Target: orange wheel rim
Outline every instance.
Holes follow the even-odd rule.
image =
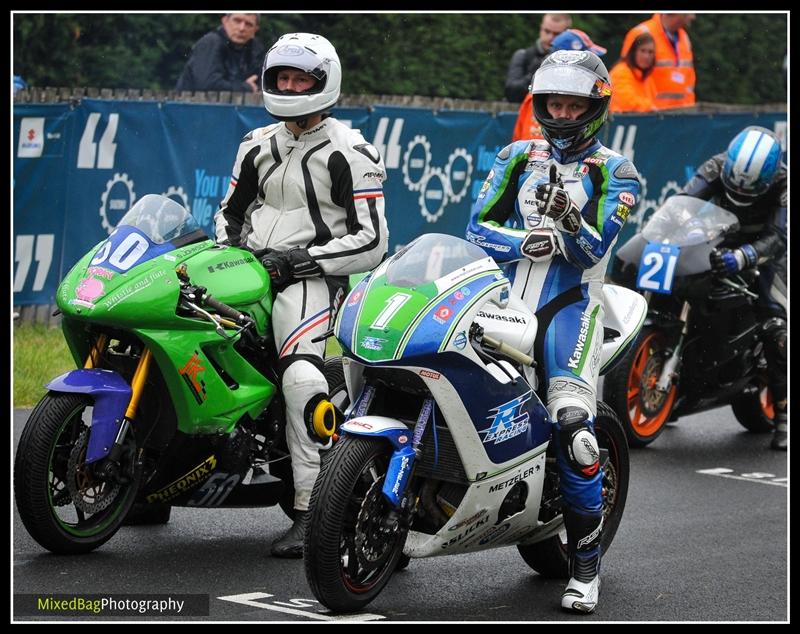
[[[775,414],[771,390],[766,386],[761,387],[760,394],[759,394],[762,413],[769,419],[774,420]]]
[[[662,337],[655,333],[645,338],[637,349],[635,357],[631,367],[628,382],[627,408],[632,430],[639,436],[647,438],[658,432],[665,423],[670,412],[677,393],[677,386],[673,384],[663,399],[655,414],[649,414],[642,408],[642,400],[645,396],[649,397],[654,389],[658,379],[657,369],[660,373],[661,364],[654,362],[653,349],[663,349]]]

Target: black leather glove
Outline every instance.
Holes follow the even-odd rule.
[[[307,250],[299,247],[293,247],[287,253],[289,260],[292,276],[296,279],[303,279],[322,276],[324,272],[318,263],[310,255]]]
[[[323,270],[319,265],[309,254],[307,250],[299,247],[294,247],[287,251],[269,249],[262,251],[258,257],[268,273],[275,289],[281,290],[296,280],[323,276]]]
[[[733,250],[725,248],[716,248],[711,251],[709,258],[713,273],[719,276],[724,276],[731,275],[755,266],[758,260],[758,256],[753,246],[749,244],[745,244],[738,248]]]
[[[557,174],[557,169],[555,165],[551,165],[550,172],[550,182],[538,185],[535,192],[535,196],[539,213],[549,217],[556,221],[557,227],[561,230],[574,235],[580,230],[581,222],[580,212],[565,189]]]
[[[268,249],[260,254],[259,259],[269,275],[273,286],[280,289],[288,285],[292,278],[289,257],[287,252],[273,249]]]

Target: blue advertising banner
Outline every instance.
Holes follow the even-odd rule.
[[[87,250],[107,237],[135,201],[147,193],[165,194],[188,208],[209,236],[213,236],[213,216],[227,189],[238,144],[247,131],[273,122],[263,108],[255,106],[119,101],[84,99],[78,104],[14,105],[13,240],[14,256],[14,305],[53,304],[58,281]],[[333,115],[360,131],[380,150],[387,168],[385,195],[391,254],[422,233],[435,232],[463,236],[473,202],[497,154],[508,142],[517,116],[514,112],[495,114],[479,111],[377,106],[370,108],[336,108]],[[786,113],[762,114],[622,115],[605,125],[601,141],[632,159],[642,176],[642,200],[630,216],[621,236],[619,245],[636,232],[640,224],[669,195],[679,189],[702,160],[723,149],[741,128],[755,123],[774,130],[785,140]]]

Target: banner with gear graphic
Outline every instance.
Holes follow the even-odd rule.
[[[140,197],[148,193],[164,194],[187,208],[210,237],[213,233],[213,217],[226,191],[239,142],[249,130],[274,122],[261,106],[147,102],[84,99],[76,104],[14,104],[13,191],[14,305],[53,304],[58,283],[79,258],[113,231],[123,216]],[[498,153],[510,140],[517,112],[494,114],[476,110],[433,110],[426,108],[377,106],[334,109],[334,117],[359,130],[380,151],[386,166],[385,199],[391,254],[423,233],[436,232],[463,237],[473,203]],[[786,137],[786,113],[749,114],[618,115],[601,130],[601,142],[634,160],[643,183],[641,199],[631,213],[616,246],[623,244],[664,199],[683,185],[695,167],[713,153],[723,151],[732,137],[746,125],[759,125],[775,130],[783,141]]]

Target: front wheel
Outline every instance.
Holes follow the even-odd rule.
[[[386,440],[348,435],[338,442],[323,465],[313,489],[310,504],[310,523],[305,535],[304,558],[307,580],[315,596],[323,605],[336,612],[351,612],[361,609],[374,599],[386,585],[400,560],[407,532],[391,514],[392,508],[381,493],[392,449]]]
[[[599,402],[595,426],[595,434],[602,453],[607,453],[607,458],[602,465],[603,473],[602,486],[603,508],[603,525],[601,541],[601,551],[604,555],[610,547],[621,521],[627,497],[630,469],[628,446],[623,427],[614,411],[603,402]],[[559,534],[540,542],[518,545],[518,549],[525,562],[542,576],[548,578],[568,578],[568,554],[566,532],[563,528]]]
[[[606,375],[603,388],[603,400],[619,413],[630,447],[643,447],[651,443],[660,435],[669,419],[677,393],[677,381],[673,381],[668,391],[664,392],[657,388],[657,384],[668,355],[668,345],[665,333],[657,328],[648,327],[643,329],[632,349],[619,364]]]
[[[83,395],[51,392],[41,400],[27,421],[17,449],[14,468],[14,496],[21,520],[31,536],[43,547],[57,554],[78,554],[90,552],[110,539],[121,526],[134,502],[141,477],[141,469],[131,465],[135,451],[131,445],[124,449],[120,472],[134,474],[130,479],[102,477],[98,474],[97,465],[85,463],[88,444],[91,400]]]

